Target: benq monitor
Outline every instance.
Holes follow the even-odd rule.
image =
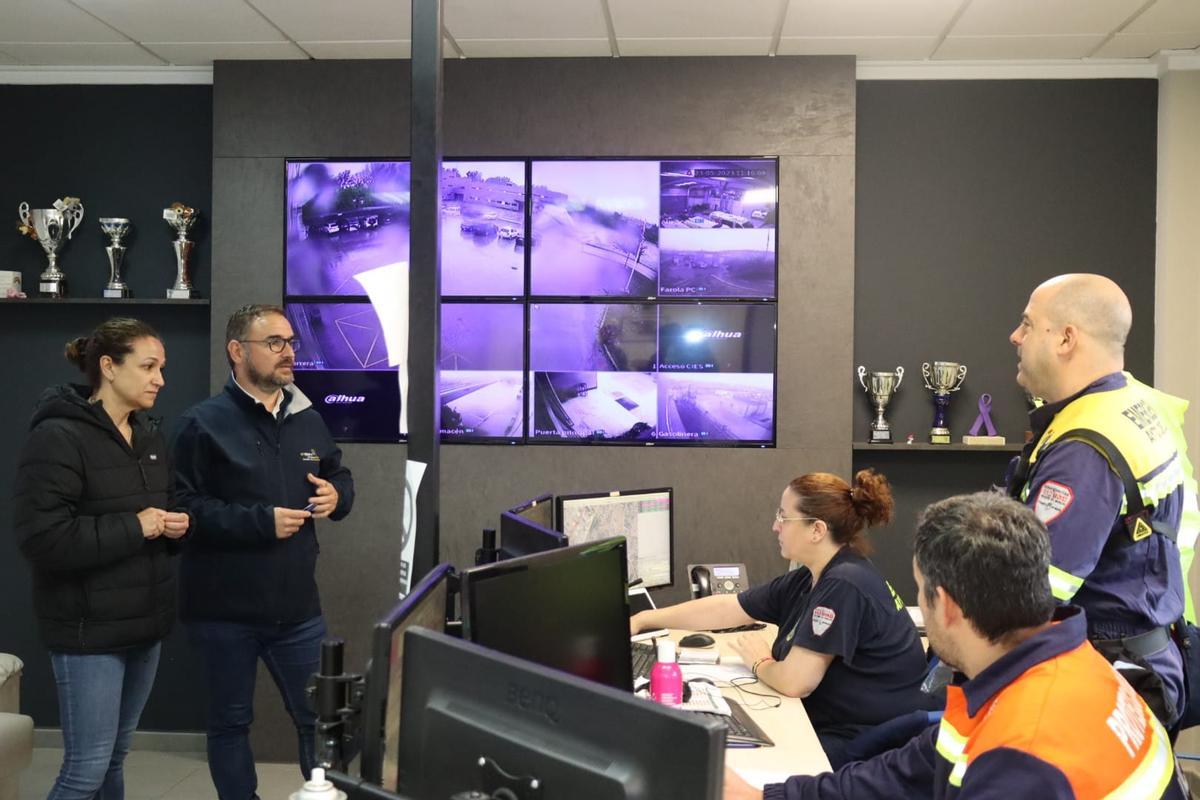
[[[367,675],[366,692],[363,705],[362,742],[360,769],[362,778],[390,790],[396,789],[398,744],[396,734],[399,724],[401,709],[402,668],[404,661],[405,631],[415,628],[444,632],[448,611],[447,581],[454,570],[450,564],[443,563],[433,569],[372,628],[372,655]]]
[[[627,691],[632,688],[625,547],[624,539],[614,538],[497,562],[465,571],[462,576],[461,596],[464,638],[487,647]]]
[[[648,589],[673,585],[673,490],[669,488],[653,489],[628,490],[559,496],[556,502],[558,529],[574,544],[582,544],[614,536],[623,536],[627,543],[629,581],[640,579]]]
[[[521,795],[496,793],[501,772],[539,783],[541,800],[662,800],[666,798],[717,800],[721,794],[724,765],[725,725],[712,719],[659,705],[630,694],[469,643],[423,630],[411,630],[406,636],[404,697],[400,733],[400,792],[419,798],[447,798],[469,790],[486,791],[493,797],[516,797]]]

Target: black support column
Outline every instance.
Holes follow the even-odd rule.
[[[439,445],[440,413],[438,367],[440,348],[440,175],[442,155],[442,0],[412,0],[411,107],[411,216],[409,300],[409,349],[408,438],[407,459],[427,464],[416,501],[416,536],[411,587],[439,561]]]

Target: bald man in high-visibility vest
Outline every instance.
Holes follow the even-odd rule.
[[[1014,465],[1008,480],[1009,493],[1032,509],[1049,530],[1053,553],[1049,573],[1054,597],[1085,609],[1090,640],[1110,661],[1115,663],[1168,727],[1178,720],[1186,700],[1183,657],[1170,631],[1186,612],[1193,621],[1185,580],[1200,522],[1196,508],[1195,485],[1182,433],[1182,414],[1188,403],[1144,385],[1123,371],[1125,343],[1133,321],[1130,303],[1122,290],[1111,280],[1099,275],[1073,274],[1056,277],[1036,287],[1010,340],[1019,352],[1018,384],[1043,403],[1029,414],[1033,438]]]

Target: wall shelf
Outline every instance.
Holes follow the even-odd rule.
[[[180,299],[152,298],[108,298],[86,297],[50,298],[33,297],[29,298],[0,298],[0,306],[7,304],[31,304],[122,305],[180,305],[209,306],[211,301],[206,298]]]
[[[1015,443],[1007,443],[1003,445],[967,445],[959,443],[954,443],[946,445],[936,445],[919,442],[911,444],[900,442],[889,445],[873,444],[857,441],[852,443],[852,451],[857,452],[867,452],[892,453],[912,451],[992,452],[1019,453],[1024,445]]]

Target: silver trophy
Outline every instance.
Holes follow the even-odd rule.
[[[100,228],[104,234],[109,237],[110,243],[105,249],[107,254],[109,265],[109,279],[103,290],[103,298],[125,298],[130,297],[130,291],[128,285],[122,280],[121,271],[126,250],[121,242],[122,238],[128,234],[131,226],[129,220],[125,218],[110,218],[99,218]]]
[[[857,373],[860,383],[869,396],[875,408],[876,416],[870,426],[870,443],[892,443],[891,429],[884,417],[884,412],[893,394],[900,386],[904,373],[903,366],[897,366],[894,372],[877,371],[868,373],[864,366],[858,366]],[[870,376],[869,385],[866,379],[866,375]]]
[[[935,408],[933,425],[930,432],[930,443],[935,444],[951,444],[950,432],[946,424],[946,419],[951,393],[959,390],[967,372],[967,367],[954,362],[934,361],[932,367],[927,361],[922,364],[922,371],[926,388],[932,391]]]
[[[195,296],[189,273],[189,257],[195,243],[185,237],[198,218],[198,213],[195,209],[177,202],[163,210],[163,218],[176,232],[176,238],[172,243],[176,255],[177,269],[175,283],[166,293],[167,299],[187,299]]]
[[[48,258],[48,267],[39,277],[39,293],[46,297],[65,297],[67,289],[66,275],[57,266],[58,252],[73,233],[83,219],[84,209],[78,198],[66,197],[55,201],[51,209],[31,209],[26,201],[19,204],[18,212],[21,223],[18,229],[40,243]]]

